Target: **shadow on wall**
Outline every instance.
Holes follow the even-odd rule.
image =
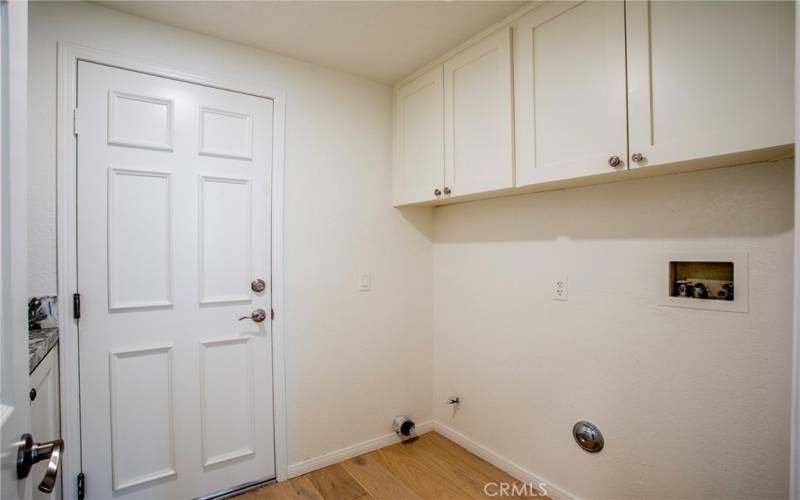
[[[430,207],[411,207],[401,207],[397,208],[398,211],[407,222],[413,226],[425,237],[429,240],[433,242],[434,229],[432,213],[437,209]]]
[[[544,241],[568,238],[574,240],[639,239],[664,239],[769,236],[793,229],[793,210],[780,200],[793,200],[793,158],[781,161],[717,169],[550,192],[529,194],[441,207],[435,209],[434,240],[437,244],[465,242]]]

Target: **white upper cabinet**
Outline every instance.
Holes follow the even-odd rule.
[[[512,128],[513,112],[510,28],[505,28],[481,40],[460,52],[444,63],[445,168],[445,196],[457,196],[513,187],[513,151]]]
[[[515,53],[516,145],[517,159],[516,184],[520,186],[623,170],[626,166],[627,148],[627,134],[625,64],[625,5],[621,2],[552,2],[539,7],[517,21],[515,28]]]
[[[396,90],[395,95],[395,149],[394,194],[395,205],[400,205],[432,200],[436,198],[434,191],[442,192],[444,181],[444,149],[443,70],[441,65]]]
[[[528,192],[600,182],[602,176],[640,167],[670,165],[674,167],[639,172],[643,175],[695,170],[780,158],[791,154],[794,137],[794,1],[646,1],[589,1],[571,0],[533,4],[501,26],[441,58],[435,69],[396,88],[396,137],[395,202],[439,204],[514,192]]]
[[[741,1],[654,2],[626,1],[630,154],[643,156],[637,166],[660,165],[793,143],[794,2]]]

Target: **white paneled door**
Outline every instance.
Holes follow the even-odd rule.
[[[79,322],[82,455],[88,498],[174,499],[195,497],[275,476],[270,313],[270,182],[272,151],[273,102],[265,99],[81,61],[78,67],[78,177],[77,181],[78,283],[81,296],[81,317]],[[261,292],[255,281],[260,279],[267,284]]]

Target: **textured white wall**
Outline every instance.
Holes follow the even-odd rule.
[[[586,499],[681,499],[786,498],[789,490],[789,443],[792,334],[793,164],[791,160],[778,163],[738,167],[437,208],[435,219],[434,417],[546,480]],[[749,252],[750,312],[745,314],[673,308],[656,305],[665,289],[665,252]],[[606,448],[594,456],[578,449],[571,435],[572,424],[583,418],[595,422],[605,434]],[[563,275],[569,278],[569,301],[552,301],[553,280]],[[460,394],[463,402],[455,417],[443,403],[450,393]]]
[[[286,142],[286,311],[277,311],[286,317],[289,446],[290,464],[391,432],[391,419],[398,413],[410,413],[421,421],[430,419],[432,331],[432,219],[429,211],[395,211],[391,206],[391,91],[389,87],[264,52],[151,22],[94,5],[68,2],[58,3],[30,3],[30,117],[29,218],[30,294],[35,295],[56,293],[55,200],[56,42],[60,40],[111,51],[231,81],[248,81],[281,88],[287,91]],[[373,292],[357,292],[359,271],[371,269]]]

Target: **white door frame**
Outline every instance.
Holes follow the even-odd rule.
[[[0,313],[0,429],[0,452],[3,464],[0,468],[0,494],[3,498],[23,500],[31,498],[33,481],[41,481],[40,477],[17,478],[13,459],[16,448],[15,443],[23,432],[30,432],[29,398],[25,395],[30,389],[29,370],[27,310],[28,295],[27,262],[27,159],[28,141],[27,137],[28,17],[28,4],[24,1],[3,1],[0,7],[4,12],[0,15],[3,25],[0,31],[0,72],[2,76],[0,104],[0,243]],[[44,436],[32,436],[41,440]]]
[[[800,500],[800,232],[798,232],[798,221],[800,221],[800,169],[798,153],[800,153],[800,8],[795,8],[795,15],[795,148],[794,171],[795,178],[794,193],[794,271],[793,330],[793,354],[792,387],[791,449],[790,460],[790,500]]]
[[[59,320],[61,369],[61,405],[62,435],[66,443],[63,461],[63,494],[65,499],[77,498],[75,478],[81,470],[81,431],[80,426],[78,340],[77,320],[73,320],[72,295],[77,291],[76,176],[77,141],[73,132],[75,107],[77,100],[77,69],[79,61],[86,61],[171,79],[270,99],[274,102],[273,127],[273,155],[271,181],[271,236],[272,306],[276,313],[272,325],[273,394],[276,476],[279,481],[288,477],[288,465],[286,423],[285,354],[283,306],[284,302],[283,233],[285,105],[286,96],[284,91],[264,86],[227,82],[173,68],[154,65],[136,58],[59,41],[58,48],[57,170],[57,191],[58,295],[61,303]]]

